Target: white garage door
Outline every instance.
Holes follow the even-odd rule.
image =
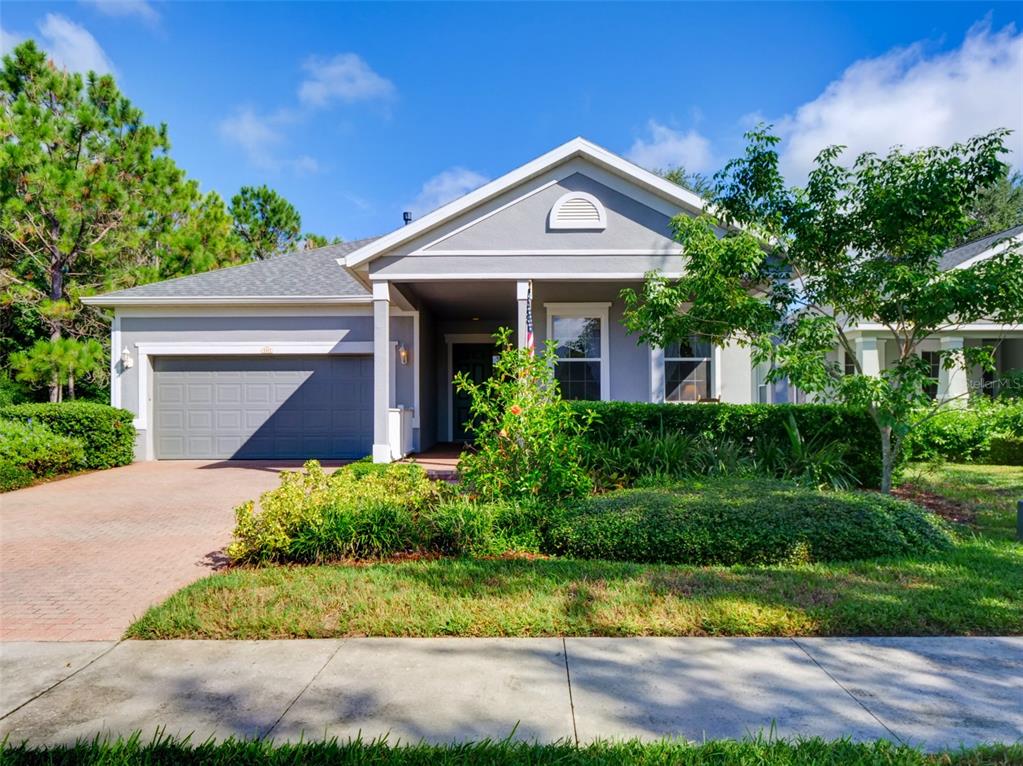
[[[164,459],[343,459],[358,458],[371,453],[372,433],[373,364],[370,356],[345,356],[275,357],[256,356],[250,357],[157,357],[154,361],[154,442],[156,458]]]

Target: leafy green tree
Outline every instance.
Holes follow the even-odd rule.
[[[805,189],[787,189],[778,167],[777,138],[762,126],[749,134],[745,157],[731,161],[716,177],[718,191],[709,212],[697,218],[680,216],[673,220],[675,238],[683,245],[684,275],[678,279],[651,273],[640,292],[624,290],[626,326],[643,340],[660,346],[696,335],[720,344],[730,340],[752,347],[754,363],[770,362],[770,380],[786,379],[807,393],[868,408],[879,430],[883,456],[881,488],[889,492],[905,436],[917,425],[937,412],[941,404],[930,400],[925,388],[934,381],[920,355],[920,345],[926,337],[980,320],[1009,325],[1023,321],[1023,256],[1016,247],[964,269],[941,272],[939,258],[969,230],[978,196],[1006,173],[1004,139],[1008,131],[998,130],[949,147],[906,152],[895,148],[884,157],[862,153],[849,168],[838,163],[842,147],[827,147],[817,157]],[[896,359],[878,374],[862,369],[849,333],[862,323],[880,323]],[[949,370],[976,365],[993,368],[991,347],[942,350],[940,363]],[[848,376],[833,358],[837,347],[855,360],[855,373]],[[731,233],[720,239],[713,230],[718,222],[729,226]]]
[[[975,201],[970,214],[976,221],[960,238],[960,243],[984,237],[1023,224],[1023,172],[1017,171],[1011,174],[1002,175],[991,184],[983,189]]]
[[[690,173],[681,165],[671,167],[659,169],[655,172],[665,179],[689,190],[706,199],[710,198],[714,192],[714,180],[700,173]]]
[[[293,250],[298,246],[301,236],[301,219],[297,210],[274,190],[263,185],[258,187],[245,186],[231,199],[230,212],[234,219],[234,230],[241,240],[250,259],[263,260]]]
[[[191,204],[176,218],[174,226],[160,237],[156,259],[157,273],[155,278],[164,279],[203,272],[244,262],[246,250],[245,245],[234,230],[235,223],[222,198],[215,192],[201,194],[196,187]]]
[[[84,310],[77,298],[101,285],[109,284],[111,274],[129,274],[151,242],[171,225],[175,213],[187,205],[190,192],[181,172],[167,154],[169,148],[166,127],[146,125],[141,111],[119,92],[112,77],[91,73],[86,77],[56,68],[33,41],[25,41],[4,57],[0,78],[0,266],[0,286],[4,290],[3,304],[31,305],[52,341],[70,335],[98,334],[105,324],[97,313]],[[59,395],[51,386],[51,400]]]
[[[47,385],[57,390],[55,401],[63,401],[63,388],[67,387],[69,399],[75,399],[75,382],[84,376],[97,374],[104,364],[105,354],[103,346],[96,339],[77,340],[69,338],[61,338],[54,340],[38,340],[29,350],[17,352],[10,357],[12,367],[16,372],[16,379],[32,385]]]

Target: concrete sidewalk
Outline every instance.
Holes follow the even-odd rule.
[[[538,741],[636,737],[735,738],[773,727],[778,736],[811,735],[900,740],[931,749],[1023,739],[1023,638],[775,639],[664,638],[610,639],[369,639],[280,641],[16,642],[0,644],[0,736],[42,744],[141,730],[148,737],[158,728],[200,741],[210,736],[272,737],[278,739],[389,735],[390,741],[450,741],[509,736]]]

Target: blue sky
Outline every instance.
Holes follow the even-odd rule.
[[[720,4],[426,4],[120,2],[22,3],[5,0],[0,11],[0,45],[5,51],[20,38],[33,37],[67,68],[109,70],[150,121],[168,123],[176,161],[204,187],[229,197],[243,184],[267,183],[297,205],[306,230],[352,239],[397,228],[405,208],[421,213],[579,134],[650,167],[681,163],[695,170],[713,171],[742,148],[742,133],[759,118],[775,122],[783,137],[783,166],[795,183],[816,151],[829,142],[882,151],[896,141],[911,146],[954,141],[1000,125],[1014,129],[1012,162],[1023,165],[1023,4],[974,3]]]

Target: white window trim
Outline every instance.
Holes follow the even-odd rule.
[[[599,359],[578,359],[573,361],[598,361],[600,365],[600,401],[611,401],[610,389],[609,316],[610,302],[594,302],[590,303],[543,303],[546,315],[546,339],[553,339],[553,320],[555,316],[568,317],[595,317],[599,319],[601,330],[601,354]]]
[[[650,402],[655,403],[684,404],[695,404],[697,401],[688,401],[668,402],[666,398],[666,389],[667,383],[665,361],[705,360],[709,359],[711,363],[709,386],[712,398],[721,401],[721,376],[719,372],[721,365],[721,347],[712,344],[710,357],[665,357],[664,349],[654,346],[650,346]]]
[[[600,201],[594,195],[584,192],[573,191],[563,194],[554,204],[549,212],[548,225],[549,230],[602,231],[607,228],[607,220],[605,208]],[[563,221],[559,220],[560,211],[565,204],[574,199],[582,199],[594,206],[598,216],[597,221]]]

